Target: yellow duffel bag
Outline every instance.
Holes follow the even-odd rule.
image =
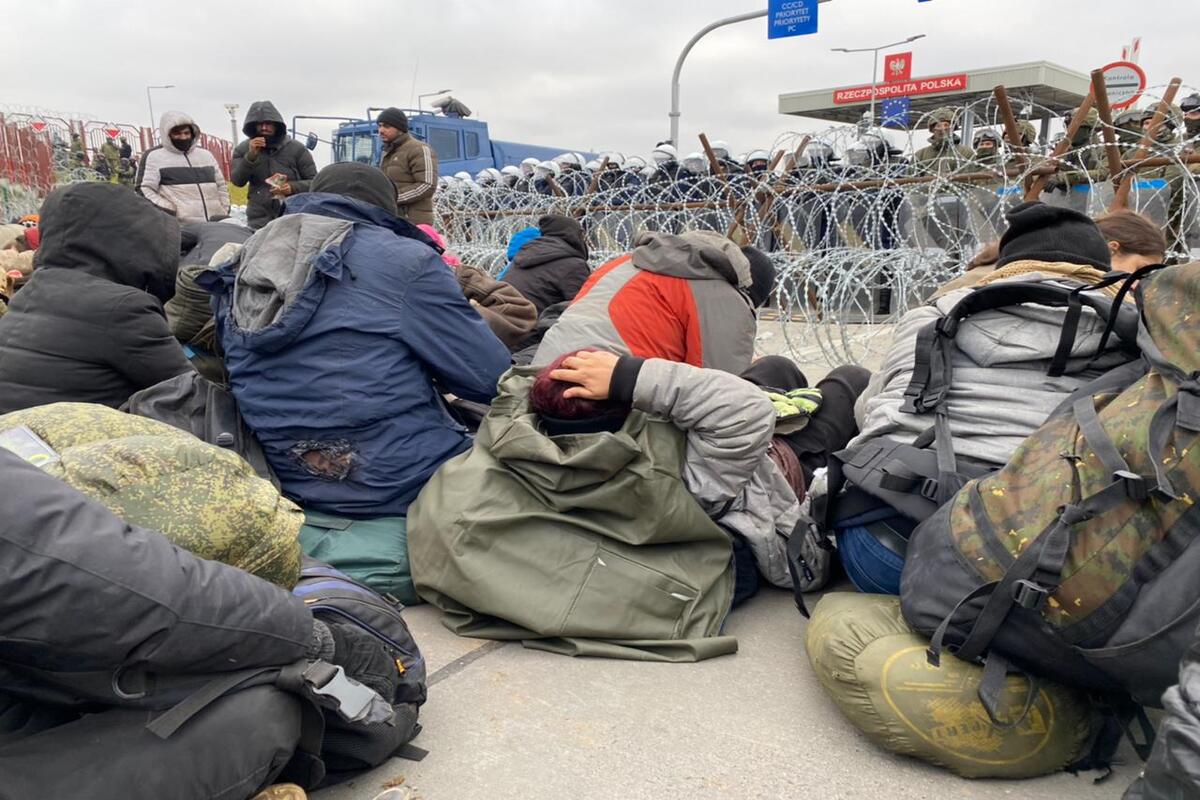
[[[813,668],[822,686],[849,720],[872,741],[889,751],[937,764],[967,778],[1028,778],[1056,772],[1081,757],[1088,746],[1096,719],[1083,692],[1042,681],[1029,711],[1014,728],[1001,728],[992,723],[976,695],[984,668],[943,654],[940,667],[931,666],[925,657],[929,641],[911,631],[901,616],[898,596],[834,592],[823,597],[814,610],[806,633],[806,648]],[[1005,720],[1021,717],[1030,686],[1023,676],[1009,676],[1001,706]]]
[[[234,452],[208,444],[189,433],[151,419],[126,414],[99,404],[57,403],[0,415],[0,444],[104,505],[128,523],[160,532],[175,544],[201,557],[235,566],[290,590],[299,578],[301,553],[298,534],[305,517],[299,507],[281,496],[271,483],[258,477],[248,463]]]

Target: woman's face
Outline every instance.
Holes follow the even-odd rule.
[[[1111,270],[1131,273],[1144,266],[1162,263],[1165,257],[1165,253],[1146,255],[1129,252],[1121,249],[1119,243],[1114,241],[1109,243],[1111,254]]]

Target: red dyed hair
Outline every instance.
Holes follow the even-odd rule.
[[[557,357],[537,374],[528,396],[531,411],[541,416],[565,420],[579,420],[623,417],[629,412],[629,408],[611,400],[594,400],[574,397],[570,398],[564,397],[565,391],[577,384],[554,379],[550,377],[550,373],[562,367],[565,360],[581,352],[596,352],[598,348],[584,348]]]

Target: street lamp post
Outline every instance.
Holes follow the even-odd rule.
[[[423,100],[425,97],[436,96],[446,94],[452,91],[451,89],[436,90],[438,91],[418,95],[418,110],[422,109]]]
[[[156,89],[166,89],[175,88],[174,85],[148,85],[146,89],[148,104],[150,113],[151,123],[150,128],[152,132],[157,126],[157,122],[154,114],[151,94],[151,90]]]
[[[831,48],[832,52],[854,53],[872,51],[874,57],[871,84],[871,91],[869,117],[871,125],[875,126],[875,109],[878,61],[878,54],[882,50],[912,42],[925,37],[925,34],[918,34],[905,39],[876,47],[856,48],[851,49],[845,48]]]
[[[691,38],[681,52],[676,62],[671,79],[671,108],[669,113],[670,123],[670,143],[674,146],[679,147],[678,141],[680,93],[679,83],[682,66],[689,52],[698,41],[710,32],[718,28],[735,23],[768,16],[769,9],[763,9],[759,11],[745,13],[721,19],[704,27]],[[818,3],[827,3],[831,0],[817,0]]]
[[[239,104],[228,103],[223,105],[230,115],[231,125],[231,142],[236,146],[239,140],[239,134],[236,114],[239,108]]]

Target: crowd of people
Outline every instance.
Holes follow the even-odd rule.
[[[797,152],[755,149],[735,156],[725,141],[712,141],[709,153],[698,151],[681,154],[671,142],[659,142],[646,159],[610,151],[590,160],[578,153],[566,152],[550,160],[526,159],[518,166],[484,169],[472,175],[464,171],[440,180],[445,187],[477,191],[499,188],[549,196],[576,196],[619,189],[655,187],[664,199],[706,199],[714,195],[707,190],[720,175],[738,182],[738,176],[773,176],[785,183],[803,183],[817,172],[837,174],[851,181],[864,169],[897,177],[935,174],[945,176],[1003,166],[1022,157],[1045,157],[1065,136],[1064,132],[1043,143],[1030,120],[1017,120],[1020,141],[1013,146],[1006,130],[986,126],[973,129],[968,143],[960,136],[961,110],[943,107],[927,115],[928,144],[908,154],[894,146],[882,133],[864,126],[858,139],[839,153],[831,142],[815,138]],[[1092,109],[1071,141],[1072,168],[1049,186],[1051,190],[1070,187],[1073,181],[1099,181],[1108,176],[1098,113]],[[1195,153],[1200,136],[1200,94],[1192,94],[1170,107],[1152,145],[1185,155]],[[1122,157],[1132,156],[1155,114],[1155,107],[1122,112],[1113,120]],[[1064,125],[1070,126],[1071,113],[1064,117]]]
[[[30,421],[35,410],[127,409],[200,435],[218,455],[192,455],[179,468],[243,456],[264,478],[258,488],[308,520],[297,538],[304,549],[366,585],[402,571],[412,594],[444,611],[458,634],[511,640],[551,652],[656,661],[695,661],[735,652],[737,639],[724,626],[730,610],[772,586],[802,595],[822,589],[842,571],[864,593],[900,595],[912,628],[969,661],[975,633],[935,631],[925,592],[950,584],[904,551],[928,545],[978,480],[1023,485],[1005,470],[1012,459],[1045,452],[1086,477],[1092,458],[1123,465],[1106,471],[1134,514],[1154,499],[1121,558],[1106,555],[1107,575],[1133,573],[1145,593],[1189,550],[1160,548],[1198,475],[1125,448],[1146,443],[1141,427],[1113,423],[1125,403],[1091,405],[1097,380],[1109,397],[1152,382],[1143,402],[1167,409],[1149,426],[1151,445],[1185,463],[1196,427],[1195,339],[1184,324],[1200,293],[1196,265],[1163,268],[1163,230],[1133,211],[1099,219],[1041,203],[1020,204],[1001,239],[899,323],[881,370],[838,366],[815,383],[784,355],[756,357],[757,313],[776,289],[776,268],[767,253],[710,231],[640,231],[632,250],[595,268],[577,217],[548,214],[511,239],[508,265],[498,277],[461,262],[437,231],[430,200],[437,161],[395,108],[378,116],[388,152],[380,168],[354,162],[316,169],[273,105],[254,103],[236,148],[232,181],[251,188],[248,227],[229,220],[228,189],[192,118],[169,111],[162,119],[162,142],[138,166],[137,193],[111,183],[83,183],[55,189],[35,219],[19,226],[15,248],[35,253],[4,294],[0,318],[0,797],[59,797],[76,792],[80,774],[94,797],[303,798],[303,791],[378,764],[418,732],[415,701],[399,695],[407,669],[378,635],[319,615],[287,586],[191,553],[188,540],[134,522],[136,503],[112,507],[45,468],[63,458]],[[1021,655],[1020,637],[995,636],[983,675],[1010,663],[1086,689],[1159,702],[1162,674],[1184,660],[1184,683],[1168,692],[1166,730],[1131,798],[1200,792],[1195,649],[1177,635],[1156,649],[1153,674],[1089,677]],[[585,163],[558,173],[561,188],[611,177],[676,181],[704,169],[659,147],[652,173],[609,167],[588,179]],[[1066,579],[1045,562],[1012,578],[1022,614]],[[1074,409],[1086,446],[1037,438],[1060,407]],[[1161,606],[1169,629],[1195,630],[1194,586]],[[982,547],[1003,564],[990,589],[1038,547],[1006,542]],[[342,727],[311,725],[313,694],[336,697]],[[338,527],[340,547],[358,547],[352,559],[315,547],[309,526]],[[948,121],[921,163],[957,157]],[[1113,505],[1069,496],[1062,508],[1101,518]],[[128,482],[152,468],[135,455],[112,473]],[[494,178],[534,184],[554,164]],[[219,406],[236,408],[235,422],[196,425]],[[1111,737],[1094,746],[1095,767],[1111,763]],[[1182,321],[1157,327],[1168,300]],[[746,159],[751,174],[768,166],[766,153]]]

